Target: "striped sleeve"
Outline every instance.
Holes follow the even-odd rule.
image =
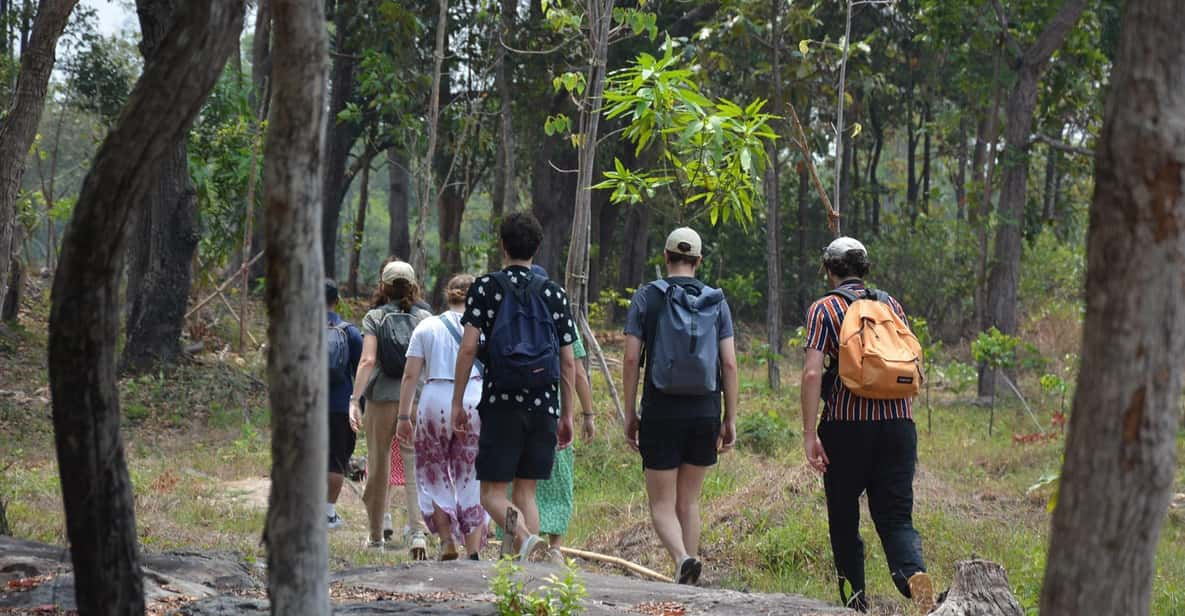
[[[825,352],[827,340],[833,329],[830,316],[824,305],[827,300],[820,300],[812,305],[808,312],[807,325],[807,333],[804,348]]]
[[[890,297],[890,305],[893,310],[907,327],[909,326],[910,322],[902,306],[895,297]]]

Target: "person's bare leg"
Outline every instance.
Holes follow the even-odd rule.
[[[332,472],[328,474],[328,489],[327,502],[333,504],[337,503],[340,493],[344,483],[344,475]]]
[[[432,516],[433,522],[436,527],[436,533],[440,540],[445,552],[455,551],[455,542],[451,534],[451,522],[448,514],[441,509],[436,503],[433,503],[433,511]],[[453,550],[449,550],[450,546]]]
[[[559,549],[563,544],[563,535],[558,535],[553,534],[549,536],[549,542],[550,548],[555,549]]]
[[[483,525],[479,528],[474,530],[464,537],[464,545],[466,552],[466,556],[480,553],[483,538],[488,529]]]
[[[524,523],[524,517],[520,509],[516,528],[512,531],[505,527],[507,510],[514,505],[507,496],[510,482],[502,482],[482,481],[480,485],[481,493],[481,503],[483,507],[490,515],[493,521],[513,536],[514,544],[517,547],[531,535],[530,531]]]
[[[515,479],[513,483],[513,503],[520,513],[520,517],[531,534],[539,534],[540,520],[536,498],[536,492],[537,480]]]
[[[704,481],[709,467],[684,464],[678,468],[676,500],[675,510],[682,532],[683,545],[688,555],[697,556],[699,547],[701,528],[700,505],[700,498]]]
[[[682,558],[688,555],[683,539],[683,532],[676,511],[676,497],[678,469],[661,470],[645,469],[646,486],[652,523],[660,540],[668,551],[675,563],[679,563]]]

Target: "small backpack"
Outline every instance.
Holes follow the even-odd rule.
[[[402,379],[406,363],[406,356],[412,333],[421,319],[418,315],[402,311],[398,307],[388,304],[384,308],[384,313],[378,327],[377,334],[378,347],[377,356],[380,368],[385,375],[393,379]]]
[[[880,291],[866,290],[861,296],[844,289],[836,289],[827,294],[843,297],[849,304],[839,332],[838,377],[849,391],[859,397],[869,399],[902,399],[916,396],[924,379],[921,346],[916,337],[892,308],[888,295]]]
[[[719,344],[718,317],[725,298],[722,290],[706,286],[698,296],[687,292],[683,286],[670,284],[667,280],[656,280],[650,284],[661,294],[663,300],[659,305],[646,311],[655,316],[650,319],[649,336],[646,352],[650,381],[657,390],[670,395],[700,396],[719,391]]]
[[[351,324],[340,320],[338,324],[328,323],[327,343],[329,382],[331,386],[338,385],[349,382],[351,377],[349,364],[350,356],[348,328]]]
[[[532,275],[525,287],[515,287],[503,271],[490,275],[500,288],[503,298],[486,344],[487,370],[489,378],[499,390],[545,387],[556,383],[560,380],[560,346],[554,321],[541,293],[548,279]]]

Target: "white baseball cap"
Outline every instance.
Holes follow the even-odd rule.
[[[848,252],[855,251],[863,252],[867,257],[867,250],[863,244],[856,239],[846,236],[842,236],[832,241],[826,248],[823,256],[824,260],[842,259]]]
[[[698,233],[689,227],[682,227],[676,229],[669,234],[666,240],[665,246],[665,250],[672,253],[695,257],[702,257],[702,241]]]
[[[392,261],[385,266],[382,271],[382,283],[391,284],[398,280],[404,280],[413,283],[417,282],[414,270],[409,263],[401,261]]]

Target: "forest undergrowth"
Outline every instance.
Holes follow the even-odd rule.
[[[200,549],[238,552],[249,564],[266,561],[260,541],[265,512],[270,464],[267,395],[260,352],[238,356],[214,340],[235,338],[225,322],[212,328],[205,352],[173,371],[120,380],[121,401],[139,536],[145,550]],[[1049,522],[1048,504],[1057,487],[1047,479],[1058,470],[1064,441],[1051,413],[1062,402],[1034,395],[1030,403],[1052,437],[1031,438],[1035,423],[1010,394],[1001,394],[995,407],[995,431],[988,437],[989,410],[941,384],[931,392],[929,421],[924,398],[918,401],[919,470],[915,488],[915,518],[930,569],[942,587],[950,581],[956,561],[975,556],[1003,563],[1017,597],[1029,613],[1036,613],[1043,573]],[[834,602],[835,589],[821,480],[804,463],[798,414],[798,356],[793,350],[783,362],[783,390],[772,394],[764,384],[765,368],[758,353],[743,353],[739,449],[724,456],[705,482],[703,507],[705,580],[708,585],[758,592],[789,592]],[[55,544],[65,543],[60,490],[54,451],[45,366],[46,304],[33,300],[19,327],[0,330],[0,489],[15,536]],[[666,573],[672,568],[649,524],[639,459],[625,446],[608,391],[599,373],[593,377],[599,432],[593,443],[577,442],[577,510],[567,542],[572,546],[620,556]],[[1185,508],[1172,507],[1160,543],[1154,589],[1154,614],[1185,614]],[[344,490],[339,508],[347,524],[329,535],[333,569],[403,562],[403,550],[378,552],[364,548],[365,515],[354,485]],[[878,614],[903,613],[905,606],[892,587],[877,537],[865,509],[863,526],[870,593]],[[1174,493],[1185,491],[1185,468],[1179,462]],[[1040,390],[1035,378],[1020,383],[1022,391]],[[362,441],[356,455],[366,455]]]

